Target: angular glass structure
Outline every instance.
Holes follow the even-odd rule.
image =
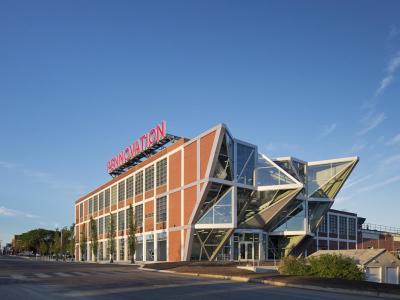
[[[188,250],[188,258],[192,260],[258,260],[282,258],[287,255],[302,255],[322,218],[332,205],[336,196],[358,161],[358,157],[309,162],[291,157],[285,157],[272,159],[258,151],[256,146],[233,138],[225,126],[220,133],[218,145],[215,152],[209,179],[206,183],[194,219],[191,241]]]

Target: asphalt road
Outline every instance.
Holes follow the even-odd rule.
[[[199,299],[203,300],[224,299],[234,300],[239,299],[291,299],[322,299],[326,300],[341,299],[374,299],[363,296],[357,296],[332,293],[311,291],[300,289],[276,287],[265,285],[196,278],[172,274],[151,272],[139,270],[137,266],[109,264],[99,264],[52,262],[35,261],[23,258],[0,256],[0,299],[30,299],[147,299],[168,300],[189,299],[194,300]]]

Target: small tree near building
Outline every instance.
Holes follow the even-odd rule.
[[[136,225],[135,214],[132,205],[130,205],[128,209],[128,226],[129,230],[128,237],[128,248],[131,260],[131,263],[134,263],[134,258],[136,247]]]
[[[109,216],[110,220],[108,226],[109,226],[108,231],[108,245],[110,257],[110,263],[113,263],[113,258],[115,254],[116,249],[115,245],[116,227],[115,221],[113,217],[113,214],[110,213]]]
[[[84,259],[86,252],[87,242],[85,226],[83,226],[80,233],[80,241],[79,241],[81,257],[81,261],[84,261]]]
[[[94,257],[95,263],[97,260],[98,243],[97,224],[95,220],[94,220],[92,216],[90,219],[90,241],[91,242],[90,246],[93,258]]]

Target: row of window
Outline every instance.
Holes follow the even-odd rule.
[[[154,184],[158,187],[166,184],[167,180],[167,158],[166,158],[156,162],[156,180],[154,180],[155,174],[155,165],[150,166],[139,172],[118,183],[94,196],[88,199],[88,204],[89,214],[93,213],[125,200],[131,198],[135,195],[139,195],[143,193],[143,191],[148,191],[154,189]],[[79,208],[79,214],[81,218],[83,215],[83,201]]]
[[[116,230],[120,231],[129,228],[130,215],[128,213],[128,209],[126,209],[113,214],[111,214],[115,228]],[[166,222],[167,213],[166,210],[166,201],[167,197],[165,196],[156,199],[156,222],[159,223]],[[108,215],[99,218],[95,221],[97,222],[98,234],[108,233],[110,229],[110,215]],[[139,204],[134,209],[134,213],[136,225],[138,227],[143,227],[143,204]],[[90,235],[90,225],[88,234]]]
[[[319,232],[327,233],[328,231],[328,219],[329,221],[329,233],[333,233],[335,234],[339,233],[341,235],[345,235],[354,236],[356,235],[356,219],[351,217],[349,218],[344,216],[340,216],[329,214],[329,218],[326,218],[326,216],[323,218],[319,227]],[[339,223],[338,221],[339,218]]]
[[[145,238],[142,236],[137,237],[137,242],[135,252],[135,261],[143,261],[144,259],[147,261],[155,261],[154,237],[153,233],[145,236]],[[156,238],[157,248],[157,261],[167,261],[167,237],[166,232],[162,232],[157,234]],[[128,246],[127,251],[127,256],[125,256],[125,244],[127,240],[123,238],[116,240],[119,247],[119,251],[114,253],[113,259],[117,260],[127,260],[130,256],[130,250]],[[109,255],[108,240],[103,242],[99,242],[97,257],[98,260],[109,260]],[[146,243],[146,251],[147,252],[143,253],[144,247],[144,243]],[[90,250],[86,252],[90,254]]]

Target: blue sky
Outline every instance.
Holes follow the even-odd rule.
[[[1,1],[0,9],[0,240],[9,241],[12,235],[36,227],[55,228],[73,223],[73,201],[110,178],[106,171],[106,161],[159,121],[165,118],[170,134],[192,137],[220,122],[225,122],[236,137],[257,144],[260,151],[272,157],[290,155],[307,160],[316,160],[356,155],[360,156],[360,162],[335,203],[334,208],[355,211],[369,222],[399,227],[400,196],[400,3],[396,1],[216,1],[46,1]]]

